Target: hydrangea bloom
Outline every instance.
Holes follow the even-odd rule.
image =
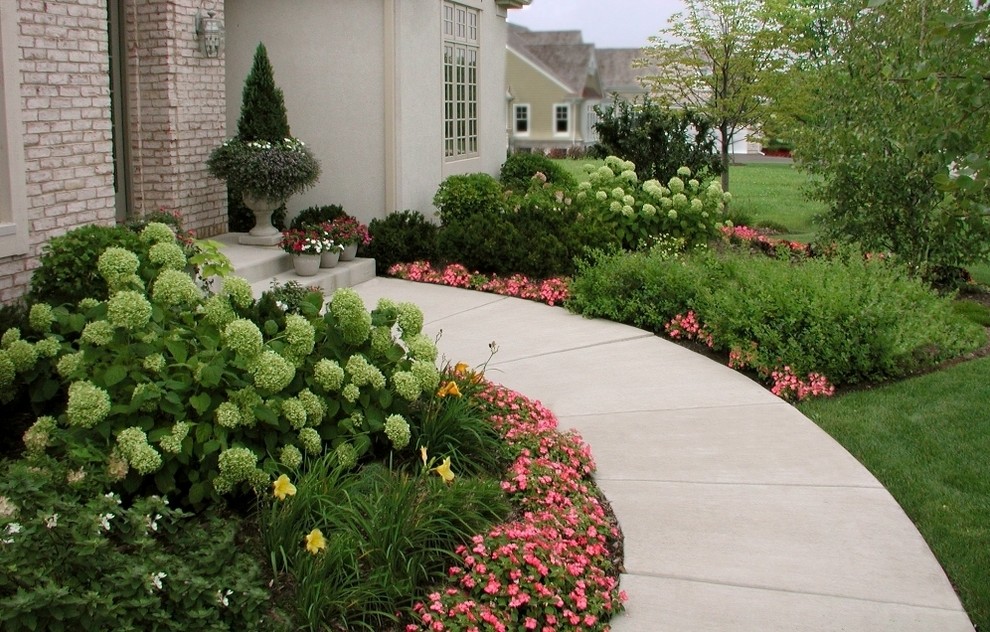
[[[108,247],[100,256],[97,263],[98,270],[102,277],[110,284],[116,284],[135,275],[139,267],[139,260],[136,254],[123,248],[115,247]]]
[[[252,426],[255,422],[254,409],[264,403],[261,397],[252,386],[248,386],[229,394],[229,400],[239,408],[241,420],[240,423],[247,426]]]
[[[372,350],[377,354],[383,356],[387,354],[392,347],[394,343],[391,331],[388,327],[381,326],[372,328],[370,342]]]
[[[176,238],[170,226],[161,222],[150,222],[144,227],[140,233],[141,239],[147,243],[153,244],[166,243],[173,243]]]
[[[307,454],[314,455],[319,455],[323,449],[323,442],[318,432],[313,428],[304,428],[299,431],[298,440],[303,449]]]
[[[38,357],[53,358],[57,356],[61,348],[61,343],[56,338],[48,337],[38,341],[35,345],[35,350],[37,353]]]
[[[160,373],[166,368],[166,361],[163,355],[158,353],[145,357],[142,363],[143,368],[148,371],[155,373]]]
[[[432,362],[436,360],[438,353],[435,343],[427,337],[421,334],[417,334],[406,339],[405,341],[411,356],[415,359]]]
[[[408,302],[404,302],[397,305],[397,322],[401,330],[403,339],[407,339],[412,336],[420,334],[424,323],[424,316],[422,310],[415,304]]]
[[[307,419],[307,424],[314,427],[319,425],[322,421],[326,413],[326,407],[322,399],[308,389],[304,389],[296,396],[305,409]]]
[[[204,317],[207,322],[221,330],[238,318],[225,295],[216,294],[209,297],[205,302],[203,306],[203,311]]]
[[[688,200],[686,196],[682,193],[677,193],[671,198],[675,208],[683,208],[687,206]]]
[[[329,312],[337,321],[345,342],[351,345],[358,345],[364,342],[370,334],[371,328],[371,316],[365,308],[363,301],[356,291],[348,287],[335,291],[329,303]]]
[[[386,380],[381,371],[367,360],[363,355],[355,354],[349,358],[345,367],[345,371],[350,377],[351,383],[359,387],[369,385],[376,389],[381,389],[385,387]]]
[[[228,493],[239,483],[250,480],[256,477],[257,463],[257,457],[250,449],[243,447],[234,447],[226,450],[221,453],[218,460],[219,475],[214,481],[214,486],[217,492],[222,494]]]
[[[21,339],[21,333],[19,329],[15,327],[11,327],[4,331],[3,335],[0,338],[0,348],[4,349],[8,348],[12,343]]]
[[[384,431],[395,450],[400,450],[408,445],[411,438],[411,432],[408,422],[400,415],[395,414],[387,416],[384,426]]]
[[[64,355],[57,361],[56,370],[60,377],[67,379],[79,372],[83,365],[84,355],[82,351],[71,354]],[[3,356],[2,352],[0,352],[0,356]],[[3,379],[0,379],[1,384]]]
[[[160,440],[159,444],[164,451],[173,454],[177,454],[181,452],[182,446],[182,442],[188,434],[190,427],[189,423],[180,421],[174,425],[170,434],[165,436]]]
[[[160,272],[152,288],[152,299],[156,302],[164,305],[178,307],[188,307],[197,303],[201,296],[199,288],[189,275],[179,270],[165,269]]]
[[[253,291],[249,282],[245,278],[234,276],[229,276],[224,278],[223,283],[223,293],[228,296],[232,304],[240,308],[246,308],[250,307],[254,300],[253,295]]]
[[[356,466],[357,462],[357,453],[355,448],[349,443],[341,443],[335,448],[334,453],[340,466],[345,469],[350,469]]]
[[[323,389],[331,392],[340,390],[343,384],[345,376],[344,369],[335,361],[324,358],[318,361],[315,366],[313,374],[316,382]]]
[[[144,382],[136,385],[132,394],[132,403],[136,400],[142,400],[140,406],[140,410],[147,412],[151,412],[157,407],[157,403],[161,396],[161,389],[156,383],[150,382]]]
[[[427,392],[432,392],[436,390],[440,382],[440,374],[435,365],[431,362],[417,360],[412,363],[411,372],[419,379],[422,389]]]
[[[680,178],[675,176],[670,179],[668,183],[668,187],[672,193],[676,194],[681,193],[685,190],[685,186],[684,181]]]
[[[263,341],[262,333],[252,321],[245,319],[237,319],[226,326],[223,333],[224,339],[227,347],[233,350],[239,355],[247,359],[255,359],[262,353]]]
[[[85,297],[79,301],[77,305],[80,311],[85,312],[95,307],[101,303],[97,299],[90,297]]]
[[[51,306],[45,303],[37,303],[31,306],[29,313],[28,322],[32,329],[39,333],[46,334],[50,332],[51,326],[54,323],[55,317]]]
[[[51,433],[56,429],[57,425],[55,418],[48,416],[41,416],[25,432],[23,436],[23,442],[29,454],[40,454],[48,447]]]
[[[295,368],[285,359],[274,351],[266,350],[261,355],[252,365],[252,373],[256,387],[271,393],[277,393],[286,388],[295,376]]]
[[[410,372],[406,371],[398,371],[392,375],[392,383],[397,394],[404,399],[408,401],[415,401],[421,395],[422,387],[417,376]]]
[[[287,314],[284,335],[287,345],[284,355],[291,361],[293,361],[298,365],[304,358],[312,353],[315,345],[315,332],[312,326],[306,318],[298,314]]]
[[[109,345],[112,341],[114,332],[114,328],[112,324],[105,320],[99,320],[87,324],[84,328],[81,337],[82,341],[95,346],[104,346]]]
[[[242,419],[240,409],[237,405],[229,401],[220,404],[215,411],[215,418],[218,425],[227,428],[234,428],[242,423]]]
[[[156,471],[161,468],[162,462],[161,455],[152,447],[148,444],[146,434],[140,428],[131,427],[123,430],[117,435],[117,443],[120,454],[126,459],[130,467],[134,468],[139,474],[145,475]]]
[[[13,364],[17,372],[24,372],[30,370],[36,364],[38,355],[34,345],[25,340],[16,340],[10,344],[6,351],[7,356]]]
[[[185,269],[187,262],[185,254],[181,246],[173,242],[160,242],[155,244],[149,249],[148,256],[151,262],[163,269],[169,269],[181,271]]]
[[[85,428],[91,428],[104,420],[111,410],[111,403],[109,395],[105,390],[87,381],[72,382],[68,390],[68,400],[66,410],[67,421],[70,425]]]
[[[0,350],[0,389],[5,389],[13,385],[16,377],[16,369],[14,363],[9,357],[7,350]]]
[[[341,395],[347,402],[352,403],[356,402],[360,396],[360,391],[359,387],[354,384],[347,384],[342,390]]]
[[[288,398],[282,402],[281,410],[283,414],[293,428],[298,430],[306,426],[307,418],[306,409],[300,400],[296,398]]]
[[[133,291],[126,290],[116,292],[107,304],[107,317],[110,323],[115,326],[133,331],[144,328],[149,322],[152,314],[152,307],[143,294]]]
[[[279,462],[286,467],[293,469],[297,469],[302,464],[303,458],[302,452],[295,445],[286,445],[281,448],[279,455]]]

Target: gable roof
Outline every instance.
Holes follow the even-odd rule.
[[[594,73],[597,65],[594,45],[584,43],[580,31],[546,31],[536,32],[517,25],[510,24],[507,44],[509,48],[563,86],[575,96],[589,96],[588,91],[597,92],[597,88],[588,85],[588,76]]]
[[[603,91],[607,94],[614,92],[646,92],[638,79],[644,76],[656,73],[648,67],[634,67],[635,61],[644,58],[643,50],[638,48],[626,48],[620,49],[612,48],[610,49],[597,49],[596,54],[598,69]]]

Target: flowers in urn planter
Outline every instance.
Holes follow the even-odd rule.
[[[229,187],[256,197],[274,200],[282,200],[311,188],[318,180],[321,170],[320,164],[303,142],[294,138],[285,138],[276,142],[261,140],[246,141],[236,138],[227,140],[212,152],[206,164],[211,175],[226,182]]]
[[[352,244],[367,245],[371,243],[372,239],[367,226],[355,218],[350,216],[344,216],[331,221],[323,223],[321,227],[325,234],[334,242],[342,246],[346,246]]]
[[[324,234],[320,230],[308,228],[301,229],[289,229],[282,232],[282,236],[279,245],[285,252],[296,255],[319,255],[333,247],[332,242],[329,246]]]

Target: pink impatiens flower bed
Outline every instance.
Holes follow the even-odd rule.
[[[595,467],[589,448],[576,433],[559,433],[553,412],[515,392],[493,384],[487,384],[479,396],[491,405],[491,421],[520,452],[501,485],[517,506],[515,518],[473,538],[470,543],[455,550],[460,561],[448,569],[449,582],[414,607],[416,621],[405,626],[406,632],[535,630],[539,632],[609,630],[608,619],[622,610],[626,595],[618,589],[618,568],[614,560],[621,534],[611,519],[590,479]]]
[[[521,274],[515,274],[508,277],[502,277],[471,272],[461,264],[450,264],[441,269],[434,269],[429,262],[397,263],[388,269],[388,275],[405,280],[438,284],[492,293],[542,302],[550,306],[562,304],[569,296],[568,280],[560,277],[541,280],[533,280]]]

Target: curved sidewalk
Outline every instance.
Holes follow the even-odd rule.
[[[547,405],[557,416],[563,429],[576,427],[591,446],[599,469],[595,478],[611,504],[625,535],[625,571],[620,582],[629,596],[626,613],[613,620],[614,632],[821,631],[974,632],[947,578],[919,533],[890,495],[867,470],[807,418],[751,380],[719,364],[644,331],[604,320],[591,320],[532,302],[447,287],[379,278],[355,286],[370,308],[382,297],[414,302],[424,310],[427,334],[442,333],[439,346],[445,359],[477,365],[488,359],[490,341],[499,345],[486,376]]]

